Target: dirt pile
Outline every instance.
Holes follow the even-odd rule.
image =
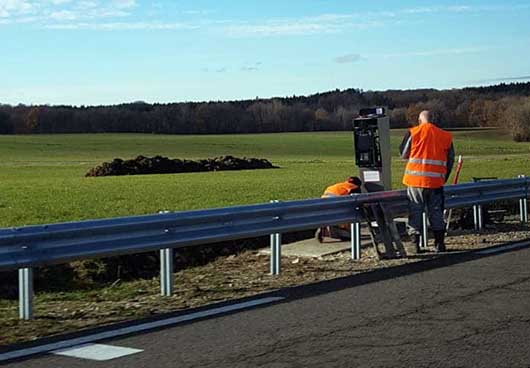
[[[128,160],[117,158],[110,162],[105,162],[89,170],[85,175],[86,177],[107,176],[133,175],[152,174],[167,174],[233,170],[244,170],[267,169],[278,168],[266,159],[250,158],[239,158],[231,156],[224,156],[194,161],[190,160],[172,159],[161,156],[149,157],[139,156],[135,158]]]

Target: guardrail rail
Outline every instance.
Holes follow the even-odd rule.
[[[33,268],[72,261],[154,251],[160,251],[161,269],[161,296],[170,296],[173,292],[173,250],[179,248],[268,235],[271,239],[271,275],[280,274],[281,234],[291,232],[345,223],[351,223],[352,243],[352,259],[360,260],[360,224],[363,220],[362,207],[371,203],[382,203],[394,214],[407,214],[408,202],[405,191],[394,191],[360,194],[344,197],[280,202],[195,211],[167,212],[150,215],[0,229],[0,271],[19,269],[19,318],[27,320],[32,319],[33,279]],[[519,200],[521,222],[528,222],[527,200],[529,195],[530,178],[521,177],[514,179],[497,180],[444,186],[446,208],[474,207],[476,231],[482,229],[482,204],[501,200]],[[424,215],[424,230],[422,238],[427,242],[427,227]]]

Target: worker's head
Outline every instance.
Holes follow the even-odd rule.
[[[424,123],[432,123],[434,117],[432,112],[428,110],[423,110],[419,115],[419,116],[418,120],[419,124]]]
[[[351,184],[353,184],[357,186],[361,186],[362,182],[358,177],[354,176],[351,176],[347,178],[347,182]]]

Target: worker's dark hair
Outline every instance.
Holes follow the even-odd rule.
[[[362,184],[362,182],[358,177],[354,176],[350,176],[349,178],[348,176],[347,182],[353,184],[357,186],[361,186]]]

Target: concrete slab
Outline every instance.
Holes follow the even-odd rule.
[[[341,241],[336,239],[325,237],[323,243],[318,242],[315,238],[305,240],[293,243],[282,245],[282,256],[303,257],[316,258],[339,253],[349,251],[351,251],[351,241]],[[372,245],[368,227],[366,224],[361,224],[361,246],[364,247]],[[405,234],[407,218],[396,218],[395,221],[401,234]],[[260,249],[259,254],[270,255],[270,247]],[[374,226],[377,227],[377,223],[374,222]]]
[[[329,238],[324,238],[324,242],[320,243],[317,239],[313,238],[297,242],[284,245],[282,245],[282,256],[305,257],[312,258],[316,258],[352,250],[351,249],[351,241],[342,241]],[[265,248],[260,250],[260,254],[270,255],[270,248]],[[369,237],[362,235],[361,240],[362,244],[370,241]]]

